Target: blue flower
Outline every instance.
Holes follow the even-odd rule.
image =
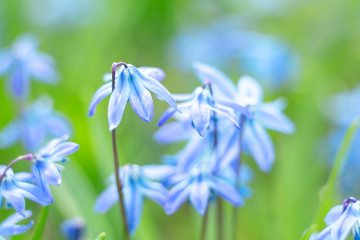
[[[6,207],[12,207],[20,214],[24,216],[26,215],[25,206],[25,197],[33,201],[38,203],[43,206],[49,205],[52,201],[44,192],[41,188],[30,183],[32,178],[31,174],[27,173],[18,173],[14,174],[12,169],[8,169],[5,174],[5,176],[0,184],[0,206],[2,206],[5,198]],[[6,166],[0,164],[0,176],[5,172]]]
[[[111,95],[108,107],[108,118],[110,129],[110,131],[116,128],[120,124],[127,102],[130,101],[133,109],[138,116],[143,120],[147,122],[151,120],[153,116],[154,107],[153,100],[149,91],[153,92],[159,99],[166,101],[169,105],[175,109],[177,109],[177,105],[174,99],[169,92],[160,82],[165,76],[162,70],[155,68],[146,67],[144,68],[137,68],[130,64],[123,66],[117,71],[114,91],[112,91],[112,83],[110,82],[100,87],[94,95],[90,104],[88,116],[94,115],[97,104],[107,96],[111,93]]]
[[[162,184],[152,181],[152,179],[156,179],[160,176],[166,176],[168,172],[167,168],[151,166],[126,165],[120,168],[120,177],[123,184],[122,190],[124,197],[124,202],[129,229],[130,234],[133,234],[139,223],[141,218],[144,196],[151,199],[160,205],[165,206],[168,191]],[[113,182],[98,198],[95,204],[95,211],[103,213],[109,210],[115,203],[119,201],[117,190],[114,177],[111,178]]]
[[[54,60],[48,55],[37,51],[38,43],[35,37],[28,35],[21,35],[14,43],[11,49],[5,49],[0,52],[0,75],[7,73],[9,74],[8,84],[11,92],[15,98],[22,98],[27,97],[29,92],[30,78],[33,78],[42,82],[50,84],[56,83],[58,78],[58,74],[54,68]]]
[[[328,226],[318,234],[316,235],[315,240],[326,240],[330,239],[339,240],[345,240],[352,230],[354,237],[359,234],[360,214],[360,202],[353,198],[349,198],[345,200],[343,205],[338,205],[332,208],[329,212],[325,218],[325,221]]]
[[[269,135],[265,129],[273,130],[287,134],[293,133],[295,129],[294,125],[283,112],[285,105],[284,101],[281,99],[271,102],[264,103],[262,90],[258,83],[252,78],[248,76],[241,77],[238,82],[237,86],[224,74],[220,71],[208,65],[197,62],[193,66],[201,82],[211,81],[214,91],[214,96],[220,99],[227,101],[229,106],[231,102],[237,103],[231,106],[235,109],[242,105],[242,107],[238,109],[241,113],[243,107],[247,107],[252,114],[253,118],[246,118],[243,133],[243,150],[252,156],[262,171],[269,171],[275,159],[275,152],[273,144]],[[222,126],[224,131],[233,136],[231,142],[229,142],[229,148],[232,147],[238,148],[239,144],[237,144],[239,131],[230,126],[225,130],[226,126]]]
[[[7,218],[1,223],[0,224],[0,237],[3,236],[9,236],[21,234],[25,232],[30,229],[33,225],[35,223],[31,220],[27,225],[15,225],[19,222],[32,216],[32,212],[27,210],[26,212],[25,210],[23,216],[18,213],[16,213]]]
[[[226,102],[218,102],[213,97],[209,89],[205,87],[197,87],[192,94],[173,94],[176,101],[185,101],[177,106],[182,112],[189,113],[184,116],[187,116],[191,119],[191,123],[199,134],[202,138],[206,133],[209,127],[212,113],[216,113],[223,117],[227,118],[235,127],[239,128],[238,124],[239,120],[230,107],[226,105]],[[170,118],[176,113],[176,109],[168,108],[164,113],[160,119],[158,125],[161,126]],[[243,114],[250,116],[246,108],[239,105],[237,108]],[[235,102],[233,105],[229,105],[231,106],[235,105]]]
[[[79,240],[84,238],[86,225],[85,220],[81,217],[73,217],[62,222],[60,228],[63,235],[64,235],[67,240]]]
[[[77,151],[80,145],[72,142],[65,142],[68,138],[67,134],[61,137],[52,140],[46,145],[40,149],[38,153],[34,155],[34,159],[32,169],[33,176],[35,177],[36,181],[43,189],[46,194],[48,194],[49,198],[53,199],[49,186],[50,185],[56,186],[60,185],[62,180],[60,172],[63,168],[59,163],[63,163],[67,161],[67,156]]]
[[[234,184],[228,181],[227,174],[223,174],[233,170],[229,169],[213,169],[213,165],[211,161],[202,161],[192,166],[191,170],[177,173],[183,178],[170,190],[166,207],[166,214],[173,214],[188,198],[194,207],[200,215],[203,215],[207,209],[208,203],[212,194],[216,194],[236,206],[241,206],[243,202],[239,192],[234,186]],[[233,176],[235,176],[234,172]]]
[[[20,141],[26,149],[30,151],[37,151],[45,142],[50,137],[58,137],[71,132],[70,124],[67,118],[60,113],[53,110],[51,98],[41,97],[25,109],[18,118],[12,121],[0,131],[0,148],[6,148]]]

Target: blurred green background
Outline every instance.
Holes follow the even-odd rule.
[[[65,114],[72,120],[74,128],[73,141],[80,144],[80,149],[65,166],[62,186],[52,188],[56,202],[50,206],[50,214],[43,239],[62,239],[58,225],[67,218],[80,215],[85,218],[87,225],[87,239],[93,239],[101,232],[105,231],[110,239],[119,239],[121,229],[118,205],[114,206],[108,214],[98,215],[92,210],[97,196],[104,190],[106,178],[113,172],[113,164],[111,146],[111,135],[108,129],[106,100],[100,104],[94,117],[87,118],[88,105],[95,91],[102,83],[102,75],[110,70],[113,61],[123,61],[139,66],[156,66],[162,68],[167,75],[163,83],[173,93],[191,92],[199,83],[194,74],[181,72],[167,60],[173,49],[168,44],[183,26],[200,25],[206,27],[214,21],[230,16],[250,24],[252,30],[281,38],[296,50],[300,57],[301,69],[297,87],[289,89],[281,89],[277,92],[265,91],[265,100],[273,100],[279,96],[285,96],[288,100],[287,114],[295,122],[297,129],[296,134],[288,136],[272,132],[276,150],[276,162],[271,172],[267,174],[261,172],[249,157],[244,161],[254,169],[254,179],[250,185],[254,192],[240,211],[240,220],[237,229],[242,239],[297,239],[312,222],[319,198],[318,192],[327,180],[329,168],[324,159],[319,159],[317,152],[318,141],[328,133],[331,126],[320,110],[322,102],[328,95],[356,85],[360,75],[360,27],[360,1],[352,0],[277,1],[278,11],[265,11],[254,6],[250,1],[227,0],[223,1],[188,0],[176,1],[152,0],[136,0],[128,1],[116,0],[90,1],[93,7],[80,12],[74,20],[66,25],[40,25],[31,20],[28,7],[30,0],[0,0],[0,48],[8,47],[22,33],[30,32],[39,38],[41,51],[52,55],[56,60],[58,70],[61,74],[61,82],[56,86],[45,85],[32,80],[30,100],[44,94],[51,95],[55,103],[55,109]],[[152,135],[157,129],[157,120],[167,105],[156,99],[154,120],[146,124],[134,114],[131,107],[127,106],[123,120],[117,131],[121,165],[127,162],[142,164],[160,163],[161,155],[165,153],[173,153],[183,145],[162,146],[152,140]],[[184,206],[174,215],[166,216],[163,210],[153,202],[145,201],[143,217],[133,239],[169,239],[174,240],[197,239],[200,231],[200,218],[191,206]],[[4,126],[16,115],[16,107],[7,93],[2,76],[0,87],[0,127]],[[18,145],[7,149],[0,149],[0,164],[6,164],[25,151]],[[35,226],[38,221],[40,207],[27,201],[27,206],[34,211]],[[234,69],[227,73],[235,82],[242,73]],[[30,239],[34,226],[31,231],[12,239]],[[76,25],[77,20],[91,16],[87,22]],[[273,3],[264,1],[262,8],[271,7]],[[213,219],[210,227],[215,228],[216,224]],[[225,223],[230,226],[230,216]]]

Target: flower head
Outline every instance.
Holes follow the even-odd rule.
[[[48,185],[53,185],[57,186],[61,184],[62,179],[61,176],[60,171],[63,167],[58,163],[63,163],[67,161],[67,156],[77,151],[80,145],[72,142],[64,142],[68,139],[68,135],[64,135],[64,136],[51,140],[48,144],[41,148],[37,154],[35,154],[34,161],[32,168],[32,172],[37,182],[44,190],[48,194],[51,199],[52,197],[51,193]]]
[[[169,105],[175,109],[177,109],[177,105],[174,99],[169,92],[160,82],[164,77],[165,75],[161,69],[148,67],[138,68],[128,63],[127,65],[123,66],[116,71],[115,89],[112,91],[112,83],[107,83],[100,87],[94,95],[90,104],[88,116],[94,115],[97,104],[107,96],[111,93],[111,95],[108,107],[108,118],[110,129],[111,130],[115,129],[120,124],[124,110],[128,101],[130,102],[133,109],[138,116],[143,120],[147,122],[151,120],[153,116],[154,106],[150,91],[154,93],[159,99],[166,101]]]
[[[0,131],[0,148],[8,147],[20,141],[24,146],[24,147],[30,151],[37,151],[45,142],[50,137],[58,137],[71,132],[70,124],[66,117],[60,113],[53,110],[52,101],[50,98],[45,97],[41,97],[26,108],[17,119],[12,121]]]
[[[12,169],[8,169],[5,174],[0,183],[0,206],[2,206],[5,198],[5,203],[7,207],[13,207],[20,215],[26,216],[25,205],[25,197],[33,201],[38,203],[43,206],[49,205],[52,201],[44,192],[41,188],[30,183],[32,178],[31,174],[27,173],[16,173],[15,175]],[[0,176],[4,173],[7,167],[3,165],[0,165]]]
[[[9,236],[21,234],[25,232],[32,227],[34,223],[32,220],[26,225],[17,225],[17,223],[21,221],[30,217],[31,217],[32,213],[32,212],[27,210],[26,212],[25,210],[23,215],[18,214],[20,213],[15,213],[9,217],[4,220],[4,221],[0,223],[0,237],[3,236]]]
[[[352,197],[345,199],[343,205],[338,205],[334,207],[330,210],[325,218],[325,223],[329,226],[316,235],[315,240],[324,240],[331,239],[342,240],[346,240],[351,231],[355,237],[359,235],[360,219],[360,201],[357,201],[355,198]]]
[[[42,82],[52,84],[56,83],[58,78],[58,74],[54,68],[54,60],[48,55],[37,51],[38,43],[35,37],[28,35],[21,35],[14,43],[11,49],[5,49],[0,52],[0,75],[7,73],[9,74],[8,84],[11,92],[15,98],[23,98],[28,95],[30,78],[33,78]]]
[[[126,165],[119,169],[121,178],[123,185],[122,189],[124,197],[124,202],[130,234],[134,232],[140,221],[142,213],[143,201],[144,196],[151,199],[160,205],[165,206],[168,191],[162,184],[152,181],[153,178],[157,178],[154,166],[150,166],[150,169],[147,169],[147,166],[139,166],[134,164],[132,165]],[[98,198],[95,204],[95,212],[107,212],[115,203],[119,201],[115,182],[113,182]],[[159,170],[164,173],[163,168],[159,167]],[[113,181],[116,180],[112,178]]]
[[[82,240],[85,234],[86,223],[84,219],[81,217],[73,217],[62,222],[60,228],[62,233],[65,237],[68,240]]]

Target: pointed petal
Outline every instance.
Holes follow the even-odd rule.
[[[58,73],[54,68],[55,62],[53,58],[46,54],[38,53],[34,53],[27,62],[27,66],[26,66],[30,74],[36,79],[49,84],[53,84],[57,83],[59,78]]]
[[[10,226],[18,223],[19,222],[32,216],[32,211],[28,210],[27,209],[24,213],[24,215],[21,215],[18,213],[13,214],[4,220],[0,225],[5,226]]]
[[[210,110],[208,105],[199,100],[196,100],[193,104],[191,108],[191,113],[190,111],[191,118],[195,128],[199,134],[200,136],[204,137],[209,126],[210,120]]]
[[[159,127],[166,123],[176,112],[176,110],[170,107],[171,108],[166,109],[165,111],[160,118],[158,122],[158,127]]]
[[[358,218],[359,208],[358,204],[354,203],[356,204],[350,204],[342,214],[338,220],[332,224],[331,233],[331,235],[332,239],[345,240],[349,233],[351,229],[357,220]]]
[[[21,124],[17,121],[13,121],[15,122],[11,122],[0,131],[0,148],[5,148],[10,146],[14,144],[19,140],[21,129]]]
[[[211,188],[220,196],[231,203],[235,206],[239,206],[243,205],[243,201],[241,197],[239,192],[236,189],[236,188],[226,181],[218,177],[212,177],[209,182]]]
[[[199,214],[202,215],[205,213],[208,204],[210,193],[209,187],[207,183],[204,181],[200,180],[196,180],[191,186],[190,195],[189,193],[189,198],[191,202]]]
[[[2,75],[9,70],[10,67],[13,61],[12,55],[11,54],[9,50],[2,50],[0,53],[0,75]]]
[[[52,203],[54,201],[53,200],[52,196],[50,196],[40,188],[39,187],[32,184],[21,182],[17,182],[16,185],[19,189],[18,190],[23,196],[43,206],[46,206]]]
[[[93,116],[96,110],[96,106],[106,97],[112,92],[112,82],[109,82],[100,87],[95,93],[91,101],[89,108],[88,116]]]
[[[316,235],[314,240],[331,240],[331,227],[333,226],[328,226],[319,233]]]
[[[165,73],[162,69],[154,67],[139,67],[138,69],[142,75],[143,75],[151,77],[160,82],[161,81],[165,78]]]
[[[167,198],[168,191],[162,184],[154,182],[147,181],[142,183],[141,190],[142,194],[156,202],[160,205],[164,207],[165,207],[165,205]]]
[[[143,175],[152,180],[161,181],[166,178],[175,173],[176,168],[175,166],[163,165],[144,165],[146,166],[142,166]]]
[[[104,213],[108,211],[115,203],[119,201],[119,199],[116,186],[114,185],[116,184],[111,184],[106,190],[100,194],[96,201],[94,208],[94,211],[98,213]]]
[[[130,91],[129,100],[133,109],[135,112],[143,121],[148,122],[152,119],[154,111],[154,105],[150,92],[144,88],[144,86],[137,80],[132,78],[132,82],[130,84]]]
[[[34,222],[31,220],[29,224],[25,225],[13,225],[9,226],[9,225],[4,226],[0,225],[0,237],[3,236],[11,236],[21,234],[25,232],[31,228],[33,226]]]
[[[255,79],[249,76],[244,76],[239,79],[238,84],[237,99],[239,99],[240,103],[247,105],[254,105],[259,103],[262,102],[263,98],[263,92],[261,87]]]
[[[123,188],[124,200],[125,207],[126,211],[126,215],[130,234],[133,234],[140,222],[141,217],[142,213],[143,203],[143,198],[140,192],[139,186],[135,183],[125,183]]]
[[[331,209],[330,210],[326,216],[324,220],[327,225],[330,225],[336,221],[341,215],[343,211],[343,205],[338,205],[336,206]]]
[[[173,98],[177,101],[188,101],[192,99],[194,95],[195,94],[172,94]]]
[[[56,186],[61,185],[62,180],[61,175],[59,171],[53,163],[49,162],[42,161],[38,161],[37,164],[36,164],[39,170],[42,177],[46,182],[47,183],[51,185],[55,185]]]
[[[154,137],[155,141],[162,144],[166,144],[171,143],[188,140],[190,138],[194,135],[194,130],[192,127],[190,128],[181,122],[172,122],[163,126],[155,132]]]
[[[127,71],[122,71],[119,78],[119,86],[116,87],[111,95],[110,100],[108,107],[108,112],[109,130],[111,131],[117,127],[120,124],[126,104],[129,98],[129,94],[130,92],[128,79],[125,75]]]
[[[22,98],[27,96],[29,91],[29,81],[30,81],[28,73],[22,63],[17,63],[10,75],[10,87],[11,91],[15,98]]]
[[[58,144],[53,150],[51,156],[48,157],[57,160],[61,160],[67,156],[75,152],[79,149],[79,144],[78,144],[71,142],[63,142],[65,143]]]
[[[166,205],[166,210],[165,208],[166,214],[170,215],[176,212],[180,206],[184,203],[188,196],[190,189],[188,186],[189,185],[189,181],[188,180],[184,180],[176,185],[169,191],[168,198]]]
[[[209,106],[209,108],[217,113],[222,116],[229,120],[236,128],[240,128],[239,123],[238,125],[239,120],[238,120],[237,116],[227,109],[222,107],[218,105],[213,107]]]
[[[2,194],[9,203],[10,201],[10,203],[18,213],[24,216],[25,214],[25,200],[21,193],[22,192],[17,189],[11,189],[7,182],[4,181],[2,184],[3,185],[2,190]]]
[[[253,121],[248,121],[248,124],[245,124],[244,131],[244,138],[243,140],[244,148],[254,159],[262,171],[267,172],[271,169],[275,158],[275,152],[273,144],[268,134],[260,125]]]

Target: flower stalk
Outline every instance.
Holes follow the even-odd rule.
[[[0,185],[2,181],[5,176],[7,171],[16,163],[22,160],[27,160],[31,162],[36,158],[31,154],[25,154],[27,155],[22,155],[18,157],[12,161],[10,163],[5,169],[1,175],[0,173]]]
[[[117,148],[116,133],[116,129],[112,129],[112,142],[114,161],[115,174],[117,190],[119,197],[119,201],[122,219],[124,232],[124,239],[126,240],[130,239],[129,234],[129,230],[127,221],[126,214],[123,197],[122,188],[122,182],[120,181],[119,170],[119,161]],[[113,63],[112,68],[112,91],[114,91],[115,87],[115,77],[116,69],[120,66],[122,65],[126,67],[128,66],[124,63],[120,62],[121,63]]]

